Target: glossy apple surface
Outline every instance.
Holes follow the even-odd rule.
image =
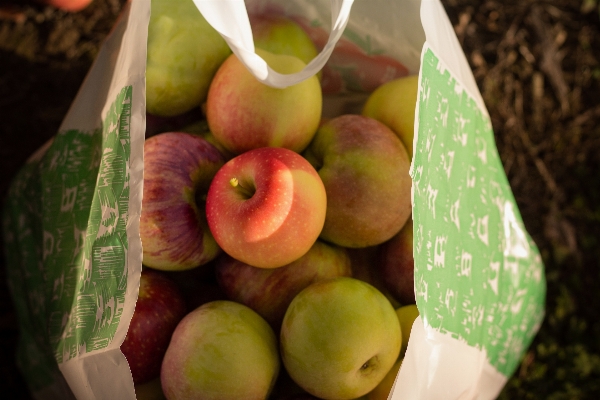
[[[384,285],[395,298],[403,305],[412,304],[416,303],[414,291],[414,268],[413,245],[413,227],[412,218],[409,218],[404,227],[392,238],[380,246],[379,265],[379,274],[383,281]]]
[[[141,274],[138,298],[126,337],[121,347],[123,353],[128,361],[132,375],[135,384],[145,383],[159,377],[162,359],[167,348],[173,331],[187,311],[184,299],[177,285],[163,273],[145,268]]]
[[[142,205],[140,220],[140,233],[143,249],[143,264],[153,268],[168,271],[190,269],[204,264],[213,259],[221,252],[212,235],[206,221],[203,199],[214,175],[224,162],[223,157],[215,147],[199,136],[178,132],[167,132],[146,139],[144,146],[144,181]]]
[[[206,213],[209,226],[216,241],[223,250],[234,258],[255,267],[266,268],[275,268],[291,263],[307,253],[319,236],[324,223],[327,201],[324,186],[315,169],[300,155],[290,150],[282,148],[261,148],[246,152],[228,161],[215,175],[210,186],[206,201]]]
[[[291,263],[281,267],[272,269],[258,268],[249,265],[224,254],[217,259],[216,272],[219,285],[227,295],[229,299],[245,304],[257,312],[269,322],[277,333],[286,310],[295,295],[310,284],[317,281],[342,276],[351,276],[352,272],[349,258],[346,249],[317,240],[307,253]]]
[[[373,91],[367,100],[362,111],[362,115],[377,119],[389,127],[396,133],[403,143],[406,148],[409,155],[412,159],[414,133],[415,113],[418,91],[418,75],[412,75],[404,77],[398,78],[383,84]]]
[[[409,175],[410,164],[404,147],[396,135],[385,125],[371,118],[358,115],[347,114],[327,120],[319,129],[309,147],[303,154],[317,170],[325,186],[327,194],[327,214],[321,238],[344,247],[365,247],[377,245],[389,239],[401,229],[411,213],[411,179]]]
[[[285,314],[280,336],[281,356],[286,369],[294,381],[309,393],[320,398],[331,399],[355,399],[373,390],[383,379],[398,358],[401,342],[400,326],[393,307],[381,292],[365,282],[352,278],[343,277],[314,283],[303,290],[295,297]]]
[[[161,380],[163,391],[168,399],[194,399],[217,400],[246,399],[266,399],[272,390],[277,378],[280,365],[276,337],[269,324],[255,312],[246,306],[230,301],[213,301],[197,308],[185,316],[176,328],[164,358],[161,371]]]
[[[210,86],[206,103],[206,116],[211,132],[222,145],[234,154],[240,154],[249,150],[264,147],[281,147],[300,152],[305,149],[314,135],[320,122],[322,107],[322,95],[319,81],[315,76],[295,85],[283,89],[273,88],[262,83],[255,78],[238,59],[235,55],[231,55],[219,68]],[[295,56],[273,54],[256,48],[256,53],[263,57],[272,69],[284,75],[302,70],[305,64]]]
[[[146,80],[146,104],[148,112],[160,116],[172,116],[184,113],[198,106],[205,100],[211,80],[221,64],[231,53],[229,46],[216,30],[206,21],[192,0],[151,0],[152,10],[148,27]]]

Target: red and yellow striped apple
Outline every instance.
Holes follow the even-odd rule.
[[[211,234],[205,215],[203,198],[208,190],[212,178],[224,163],[224,158],[214,146],[199,136],[180,132],[167,132],[147,138],[144,145],[144,181],[142,205],[140,220],[140,234],[143,250],[143,264],[156,269],[169,271],[190,269],[205,264],[216,257],[221,251]]]

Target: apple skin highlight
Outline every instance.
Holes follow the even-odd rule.
[[[227,162],[216,174],[209,188],[206,203],[206,211],[209,227],[216,241],[223,250],[234,258],[256,267],[267,268],[281,267],[299,258],[307,252],[317,239],[321,231],[325,220],[326,200],[325,188],[315,169],[300,155],[288,149],[265,147],[249,151],[238,156]],[[232,185],[232,177],[240,183],[236,186]]]

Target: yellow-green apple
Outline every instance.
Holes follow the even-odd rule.
[[[302,155],[316,168],[325,186],[327,195],[327,214],[321,238],[344,247],[365,247],[377,245],[391,238],[403,227],[411,212],[411,179],[409,175],[410,164],[406,150],[396,135],[382,123],[367,117],[351,114],[345,114],[326,121],[318,130],[310,145]]]
[[[278,268],[257,268],[237,260],[224,253],[218,257],[216,263],[216,275],[220,286],[231,300],[239,302],[248,306],[257,312],[270,323],[274,330],[278,332],[286,310],[288,306],[297,293],[312,283],[321,280],[342,276],[351,276],[352,272],[348,255],[346,249],[317,240],[307,253],[291,263]]]
[[[383,281],[384,285],[395,298],[403,305],[411,304],[415,304],[414,283],[413,233],[413,227],[412,218],[409,219],[399,232],[379,247],[379,261],[378,265],[379,273]]]
[[[319,53],[314,43],[303,28],[293,19],[283,14],[265,13],[250,15],[250,20],[255,47],[268,51],[274,54],[283,54],[297,57],[306,64],[312,61]]]
[[[187,311],[184,299],[177,285],[163,273],[144,268],[141,273],[138,297],[135,308],[125,340],[121,346],[121,350],[127,359],[132,375],[135,384],[141,384],[159,378],[162,359],[168,346],[172,333],[179,322],[184,316]]]
[[[379,120],[392,129],[398,136],[405,146],[412,159],[415,116],[415,112],[418,93],[418,75],[411,75],[404,77],[398,78],[383,84],[373,91],[369,96],[362,110],[363,115]]]
[[[247,306],[231,301],[214,301],[205,304],[188,313],[177,326],[163,360],[161,371],[161,380],[163,391],[168,399],[195,399],[218,400],[245,399],[266,399],[273,388],[279,372],[280,362],[276,336],[266,321]]]
[[[234,258],[255,267],[266,268],[276,268],[290,263],[307,253],[317,239],[323,227],[327,205],[325,189],[319,176],[315,170],[303,157],[291,150],[274,147],[266,147],[248,151],[228,161],[215,175],[209,188],[206,203],[206,215],[210,229],[218,245],[227,253]]]
[[[396,313],[401,327],[402,337],[401,356],[403,356],[407,348],[413,323],[419,315],[419,311],[416,304],[410,304],[408,305],[402,306],[396,309]]]
[[[315,282],[300,292],[292,301],[284,317],[280,335],[280,346],[282,359],[286,369],[294,381],[309,393],[318,397],[328,399],[354,399],[364,395],[374,389],[383,379],[398,358],[401,344],[400,326],[394,309],[384,295],[368,283],[353,278],[342,277],[323,281]]]
[[[210,130],[218,141],[232,153],[239,154],[252,149],[263,147],[281,147],[300,152],[306,148],[316,131],[320,121],[322,109],[322,94],[318,78],[314,76],[300,83],[281,89],[268,86],[257,80],[238,59],[235,55],[231,55],[219,68],[210,86],[206,103],[206,115]],[[295,56],[278,55],[256,48],[256,53],[260,55],[272,69],[283,74],[288,74],[301,71],[306,64]]]
[[[388,400],[390,394],[395,381],[401,366],[403,359],[399,358],[394,364],[383,380],[370,392],[365,396],[365,400]]]
[[[152,11],[148,28],[146,79],[146,104],[148,112],[160,116],[172,116],[180,114],[199,106],[205,100],[211,80],[222,62],[231,54],[231,50],[223,38],[204,18],[192,0],[151,0]]]
[[[204,198],[214,175],[224,163],[224,158],[214,146],[199,136],[180,132],[167,132],[147,138],[144,145],[144,178],[142,207],[140,219],[140,234],[143,250],[143,261],[144,265],[161,270],[185,270],[205,264],[216,257],[221,251],[211,234],[206,219],[204,208]]]

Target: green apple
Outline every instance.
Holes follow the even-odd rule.
[[[180,114],[199,106],[205,100],[210,83],[216,71],[224,60],[231,54],[231,50],[223,38],[204,18],[195,5],[192,0],[152,0],[151,5],[152,10],[148,27],[147,61],[146,72],[146,106],[149,113],[160,116],[172,116]]]
[[[402,334],[402,338],[401,355],[405,353],[408,346],[408,342],[410,337],[410,333],[414,322],[419,315],[419,310],[415,304],[409,304],[411,305],[402,306],[396,309],[396,313],[400,324]]]
[[[313,137],[320,123],[322,108],[322,94],[318,78],[314,76],[300,83],[281,89],[270,87],[257,80],[235,55],[231,55],[219,68],[210,86],[206,103],[206,116],[210,130],[216,139],[227,149],[234,154],[238,154],[261,147],[281,147],[300,152],[306,148]],[[283,74],[295,73],[303,69],[305,65],[299,58],[287,55],[278,55],[256,48],[256,53],[260,55],[272,69]]]
[[[409,173],[410,162],[405,147],[394,133],[382,123],[372,118],[351,114],[346,114],[328,120],[321,125],[310,145],[302,155],[316,168],[326,188],[327,200],[327,212],[321,238],[344,247],[365,247],[377,245],[389,239],[403,227],[411,214],[411,187],[412,183]]]
[[[241,304],[230,301],[213,301],[200,306],[184,317],[175,330],[163,360],[161,372],[161,383],[164,394],[170,400],[198,399],[213,400],[252,399],[266,399],[274,387],[279,372],[280,364],[276,336],[267,322],[251,309]]]
[[[415,113],[418,91],[418,75],[410,75],[384,83],[371,93],[366,102],[361,114],[370,117],[382,122],[393,130],[401,140],[405,146],[410,157],[412,158],[414,133]]]
[[[398,358],[401,344],[400,326],[393,307],[383,294],[367,283],[353,278],[341,277],[329,280],[313,283],[298,294],[292,301],[284,317],[280,335],[281,356],[286,369],[294,381],[308,392],[320,398],[331,399],[354,399],[364,395],[372,390],[381,382]]]
[[[259,14],[251,15],[250,19],[253,35],[255,47],[268,51],[274,54],[284,54],[297,57],[306,64],[312,61],[318,54],[318,50],[315,44],[305,30],[294,20],[284,15],[272,14]]]

